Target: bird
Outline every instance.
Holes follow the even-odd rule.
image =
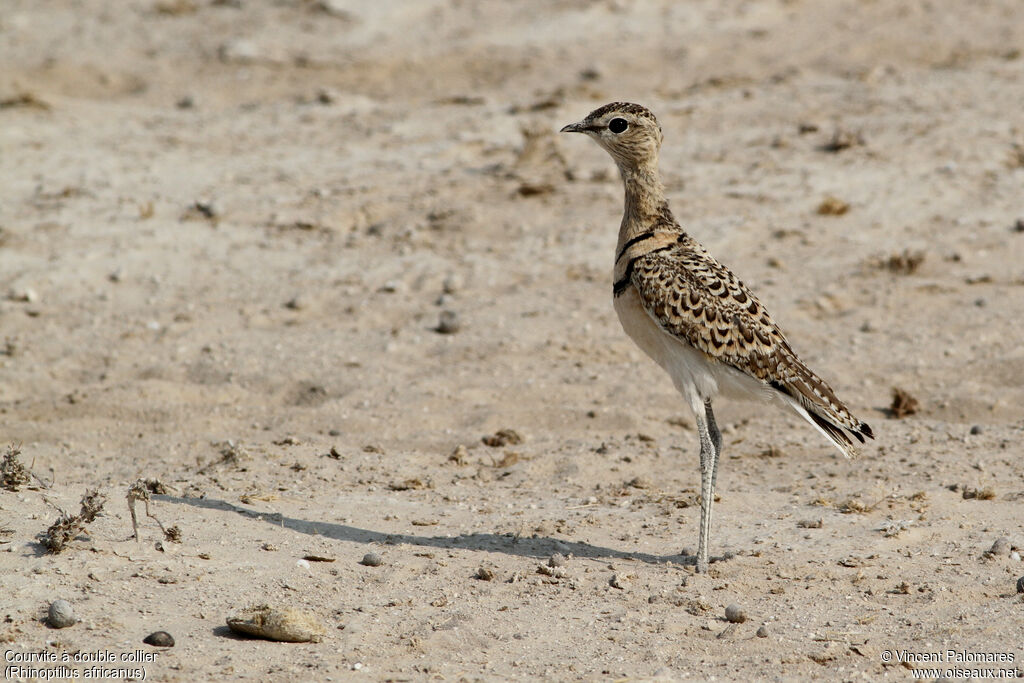
[[[674,386],[693,411],[700,441],[701,515],[696,571],[704,574],[708,571],[712,507],[723,440],[711,404],[718,397],[774,402],[799,414],[847,457],[857,456],[857,446],[875,435],[869,425],[855,417],[829,385],[802,362],[760,300],[729,270],[683,229],[670,211],[657,163],[664,136],[660,123],[648,108],[634,103],[614,102],[594,110],[581,121],[564,126],[560,132],[585,134],[611,155],[617,166],[625,189],[624,211],[618,234],[612,282],[613,305],[622,327],[635,344],[670,376]]]

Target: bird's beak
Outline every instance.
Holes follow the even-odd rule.
[[[560,131],[561,133],[572,132],[579,133],[583,133],[587,131],[582,121],[564,126]]]

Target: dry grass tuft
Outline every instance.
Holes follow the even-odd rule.
[[[106,500],[106,496],[96,490],[87,490],[81,501],[81,509],[78,515],[70,515],[62,512],[60,518],[49,527],[41,542],[48,551],[55,554],[63,551],[71,540],[84,531],[87,525],[94,521],[101,511]]]
[[[899,419],[917,413],[919,408],[919,401],[903,389],[894,386],[892,403],[889,410],[892,417]]]
[[[18,491],[22,485],[26,485],[30,482],[31,478],[30,472],[18,458],[21,452],[19,447],[11,445],[0,463],[0,486],[11,491]]]

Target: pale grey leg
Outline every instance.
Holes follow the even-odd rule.
[[[722,447],[722,437],[717,425],[712,409],[711,400],[705,400],[705,411],[708,424],[708,428],[715,451],[714,458],[714,464],[712,470],[712,491],[717,490],[717,475]]]
[[[713,481],[716,457],[716,451],[705,412],[697,410],[695,414],[701,445],[700,455],[701,471],[701,523],[696,567],[697,573],[707,573],[709,562],[708,546],[710,534],[713,498]]]

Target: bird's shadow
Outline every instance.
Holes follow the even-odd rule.
[[[213,628],[211,631],[212,635],[217,637],[240,641],[257,641],[261,640],[260,638],[239,633],[234,631],[229,626],[224,625]]]
[[[627,552],[585,543],[547,537],[523,537],[507,534],[474,533],[455,536],[424,536],[380,532],[341,524],[292,518],[276,513],[261,512],[241,507],[219,499],[154,494],[154,500],[234,513],[291,531],[354,543],[394,545],[405,544],[424,547],[485,551],[532,558],[544,558],[554,553],[571,554],[578,558],[635,560],[653,564],[671,563],[678,565],[692,563],[694,559],[679,555],[666,555],[662,556],[636,552]]]

